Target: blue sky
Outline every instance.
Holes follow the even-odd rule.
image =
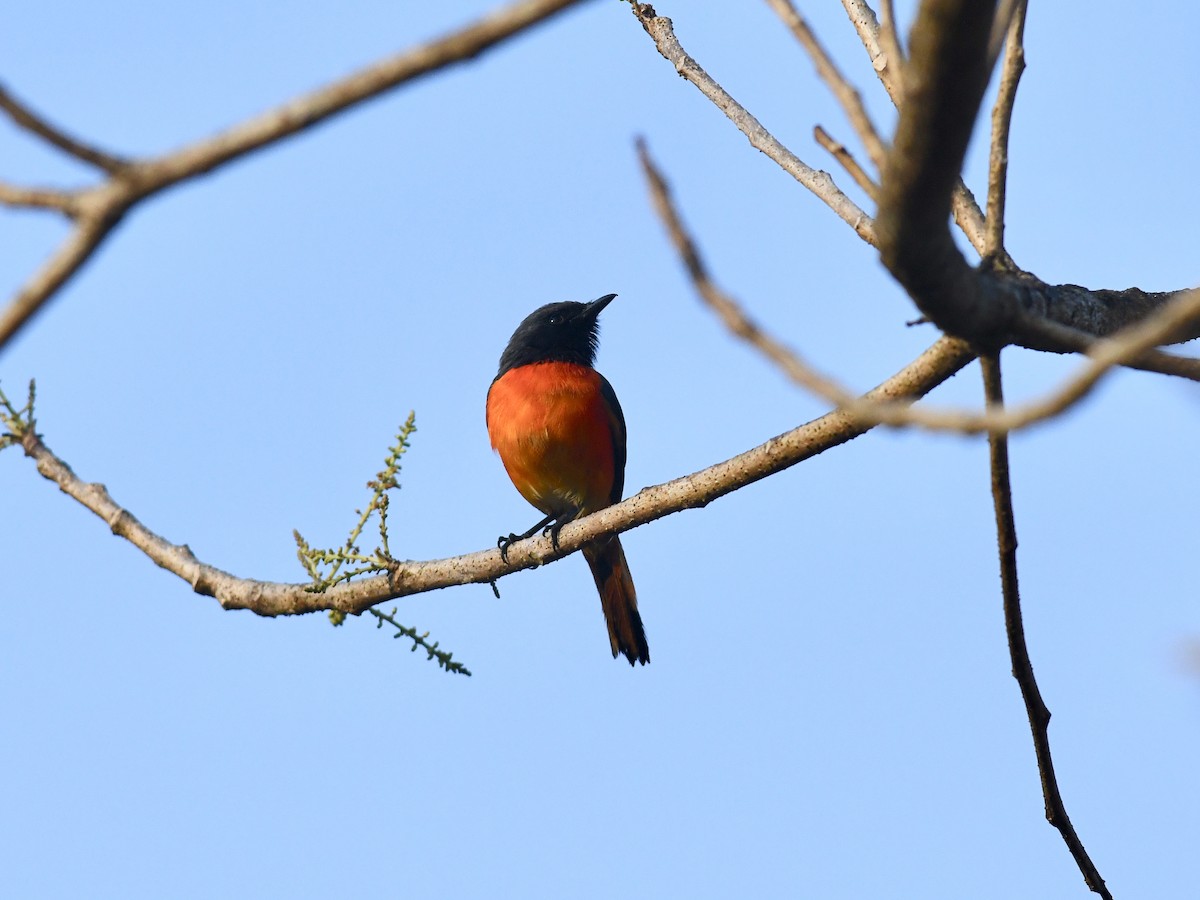
[[[360,619],[335,631],[322,616],[274,621],[223,611],[121,541],[10,450],[0,457],[3,575],[0,892],[13,897],[411,896],[438,890],[464,897],[1086,897],[1086,887],[1043,812],[1032,747],[1004,641],[984,443],[950,436],[880,430],[713,504],[639,529],[623,537],[655,662],[636,671],[610,658],[597,597],[579,556],[484,587],[461,587],[398,601],[400,620],[429,631],[476,673],[455,679]],[[722,460],[825,411],[732,337],[698,304],[651,211],[632,143],[645,135],[717,277],[762,322],[824,368],[865,389],[933,342],[868,246],[746,141],[662,59],[624,4],[606,0],[582,7],[476,61],[406,88],[138,207],[90,264],[0,358],[0,385],[12,396],[37,377],[39,429],[50,447],[158,532],[243,577],[301,581],[291,529],[322,545],[342,540],[400,422],[415,408],[418,428],[393,505],[392,550],[417,560],[478,550],[535,519],[487,446],[482,404],[501,349],[521,317],[543,302],[620,294],[604,313],[599,366],[620,394],[630,432],[627,494]],[[1066,801],[1082,838],[1117,896],[1186,896],[1194,889],[1200,682],[1183,657],[1200,632],[1194,565],[1200,399],[1193,385],[1122,371],[1068,416],[1012,440],[1025,619]],[[1191,53],[1200,11],[1171,4],[1033,4],[1012,140],[1007,241],[1016,261],[1047,281],[1168,290],[1194,284],[1198,88]],[[90,4],[49,2],[14,6],[0,35],[0,78],[12,91],[78,134],[131,156],[165,152],[472,18],[489,4]],[[794,151],[850,186],[809,137],[817,122],[848,143],[852,134],[808,62],[764,4],[658,4],[690,53]],[[0,210],[0,282],[9,296],[66,232],[52,216]],[[93,175],[38,145],[0,122],[0,177],[14,183],[86,185]],[[839,3],[800,4],[888,129],[892,117]],[[1010,397],[1034,396],[1077,363],[1010,349],[1004,359]],[[978,402],[980,376],[972,366],[932,396],[940,403]],[[966,178],[982,194],[985,146],[975,142]]]

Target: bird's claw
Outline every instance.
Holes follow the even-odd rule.
[[[521,536],[511,533],[508,535],[499,537],[497,543],[498,548],[501,554],[502,560],[507,564],[507,553],[511,545],[519,540]]]

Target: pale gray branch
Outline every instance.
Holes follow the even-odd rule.
[[[1023,39],[1026,5],[1024,0],[1018,0],[1011,14],[1004,41],[1004,62],[997,97],[992,112],[992,133],[989,158],[989,183],[987,211],[985,254],[998,264],[1011,267],[1011,261],[1004,246],[1004,227],[1008,165],[1008,152],[1011,123],[1017,89],[1025,66]]]
[[[887,149],[864,106],[860,95],[839,70],[804,18],[790,0],[767,0],[770,6],[789,28],[813,61],[819,75],[829,88],[847,115],[856,133],[866,149],[877,171],[882,170]]]
[[[903,98],[903,61],[899,57],[898,47],[890,55],[883,41],[880,25],[873,10],[865,0],[842,0],[843,5],[867,52],[877,76],[897,108],[901,106]],[[955,221],[977,252],[984,256],[986,246],[985,231],[985,218],[973,194],[962,180],[958,179],[952,198],[952,209]]]
[[[761,123],[726,92],[681,46],[674,33],[671,20],[657,15],[652,5],[635,3],[631,4],[634,13],[653,40],[661,55],[674,65],[679,74],[693,84],[727,116],[756,149],[760,150],[825,203],[863,239],[873,246],[877,246],[872,219],[841,191],[828,173],[811,168],[774,137]]]

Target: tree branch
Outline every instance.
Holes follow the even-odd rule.
[[[737,301],[715,283],[672,198],[669,185],[653,161],[643,141],[638,141],[638,153],[654,205],[698,294],[732,333],[756,347],[785,373],[790,380],[831,402],[866,425],[911,426],[970,434],[1013,431],[1060,414],[1087,395],[1113,366],[1122,364],[1200,381],[1200,362],[1147,349],[1167,338],[1177,327],[1176,323],[1200,316],[1200,290],[1185,294],[1156,316],[1108,340],[1098,340],[1073,329],[1036,320],[1031,326],[1045,341],[1068,346],[1091,357],[1078,373],[1044,396],[1014,409],[991,409],[982,411],[929,408],[860,397],[836,380],[827,377],[757,325]]]
[[[1025,0],[1020,0],[1012,11],[1012,18],[1006,31],[1004,64],[997,96],[992,113],[992,134],[989,159],[989,185],[987,207],[985,255],[1007,268],[1012,268],[1012,262],[1005,249],[1003,242],[1008,162],[1008,151],[1011,122],[1018,85],[1025,66],[1023,40],[1026,6]]]
[[[842,0],[845,9],[868,54],[874,70],[895,106],[899,108],[903,94],[904,61],[900,55],[898,37],[895,33],[895,22],[891,22],[892,35],[883,32],[873,10],[865,0]],[[985,245],[985,219],[973,194],[960,178],[954,190],[953,207],[955,222],[977,251],[983,256]]]
[[[131,512],[121,507],[101,484],[82,482],[65,462],[52,453],[30,425],[15,435],[26,455],[35,461],[38,472],[106,522],[113,533],[130,541],[158,565],[183,579],[199,594],[215,597],[225,609],[247,609],[264,616],[293,615],[329,609],[356,615],[383,601],[455,585],[492,582],[515,571],[535,567],[570,554],[596,537],[622,532],[682,510],[702,507],[716,499],[783,470],[865,433],[871,428],[845,412],[835,411],[776,437],[733,458],[674,481],[644,489],[620,503],[566,525],[558,536],[559,551],[555,553],[549,537],[522,541],[509,548],[506,563],[495,548],[451,558],[421,562],[398,561],[388,575],[339,584],[322,593],[314,593],[308,583],[291,584],[243,579],[198,560],[187,545],[174,545],[142,524]],[[899,372],[865,395],[868,400],[911,401],[945,381],[974,358],[964,342],[943,337]]]
[[[868,196],[873,200],[877,200],[878,192],[878,186],[864,170],[844,144],[836,140],[829,135],[822,126],[818,125],[814,127],[814,138],[820,146],[832,155]]]
[[[1058,830],[1076,862],[1089,888],[1108,900],[1113,900],[1103,880],[1082,844],[1069,818],[1057,783],[1048,735],[1048,727],[1051,715],[1042,698],[1033,670],[1025,637],[1020,601],[1017,567],[1017,539],[1011,489],[1007,437],[1004,433],[991,433],[988,437],[993,500],[995,512],[1006,630],[1014,677],[1018,682],[1031,728],[1045,805],[1046,819]],[[1003,408],[1002,381],[998,352],[981,356],[981,363],[988,407]]]
[[[0,349],[6,344],[92,254],[103,237],[127,210],[150,195],[213,170],[225,164],[312,127],[360,103],[427,74],[473,58],[510,37],[545,20],[583,0],[523,0],[484,16],[473,24],[379,62],[356,73],[247,120],[215,136],[161,156],[132,162],[105,154],[69,138],[27,110],[8,94],[0,91],[0,105],[23,126],[73,156],[96,164],[111,174],[109,180],[93,188],[71,193],[65,205],[88,210],[89,218],[39,273],[29,280],[0,315]]]
[[[752,146],[765,154],[825,203],[865,241],[873,246],[877,246],[872,219],[841,191],[828,173],[811,168],[781,143],[729,94],[692,58],[683,49],[675,35],[670,18],[658,16],[651,5],[631,2],[633,12],[653,40],[661,55],[675,66],[678,73],[693,84],[721,110],[747,138]]]
[[[863,104],[860,94],[846,79],[821,44],[807,23],[790,0],[767,0],[768,4],[784,22],[804,48],[816,67],[817,71],[847,115],[852,126],[862,142],[877,171],[882,169],[886,155],[886,146],[880,137]]]
[[[13,96],[4,86],[0,84],[0,107],[16,124],[74,158],[97,167],[110,174],[115,174],[123,170],[128,163],[124,158],[98,149],[68,135]]]
[[[995,5],[964,0],[925,0],[913,29],[905,92],[893,147],[883,174],[876,225],[883,262],[908,292],[922,313],[947,333],[959,336],[986,350],[1012,344],[1045,350],[1071,349],[1046,345],[1044,333],[1031,334],[1022,326],[1031,317],[1044,318],[1098,336],[1109,335],[1164,308],[1188,292],[1090,291],[1076,285],[1048,285],[1029,274],[987,264],[978,269],[968,266],[947,228],[952,196],[988,77],[987,53]],[[1200,334],[1199,317],[1176,322],[1169,340],[1187,340]]]

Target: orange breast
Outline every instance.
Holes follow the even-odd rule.
[[[493,383],[487,398],[487,427],[492,446],[497,450],[513,483],[528,502],[546,514],[558,516],[588,513],[609,505],[614,482],[613,419],[602,394],[600,376],[588,367],[558,362],[543,362],[511,369]]]

